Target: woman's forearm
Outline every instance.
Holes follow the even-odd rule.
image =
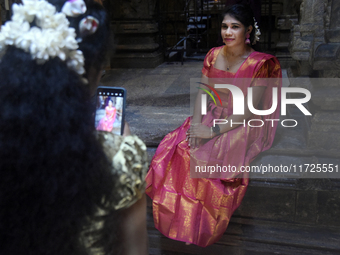
[[[122,242],[122,255],[145,255],[149,254],[148,251],[148,241],[146,219],[146,196],[145,193],[141,199],[140,199],[134,204],[128,208],[122,210],[122,214],[121,225],[122,226],[121,233],[123,241]]]
[[[205,94],[204,90],[198,89],[198,91],[195,102],[193,116],[192,122],[195,123],[201,123],[202,117],[201,111],[202,105],[202,94]],[[206,84],[208,83],[208,77],[202,74],[201,79],[201,83]],[[203,88],[203,85],[200,84],[199,88]]]
[[[201,95],[204,93],[200,90],[199,89],[195,102],[193,116],[192,123],[201,123],[202,118],[201,111]]]

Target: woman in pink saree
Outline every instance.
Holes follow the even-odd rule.
[[[193,117],[189,117],[180,127],[165,136],[158,148],[152,161],[146,179],[147,185],[146,192],[153,200],[153,213],[155,226],[161,233],[170,238],[204,247],[218,241],[225,231],[233,213],[239,206],[245,194],[248,183],[248,174],[242,171],[259,153],[270,148],[273,142],[279,115],[279,107],[268,115],[260,116],[251,113],[246,104],[244,114],[239,115],[234,114],[232,93],[227,89],[216,89],[216,93],[220,96],[221,103],[207,102],[207,115],[201,115],[201,98],[209,86],[213,87],[217,83],[228,83],[237,86],[243,93],[247,102],[248,87],[252,87],[253,105],[255,109],[264,110],[272,109],[272,89],[281,87],[281,70],[279,62],[274,56],[254,51],[250,46],[250,42],[256,42],[259,34],[250,7],[242,5],[235,5],[228,8],[223,16],[221,33],[225,46],[211,49],[205,57],[200,88],[197,95]],[[237,171],[215,173],[210,172],[196,173],[196,166],[230,166]],[[235,123],[234,125],[213,125],[213,119],[220,119]],[[246,123],[251,119],[251,125]],[[216,94],[216,101],[219,101]]]
[[[115,122],[116,116],[116,109],[113,105],[113,104],[112,100],[109,100],[108,104],[109,105],[105,107],[105,113],[106,115],[100,120],[98,125],[96,129],[101,131],[105,131],[110,132],[112,131],[114,122]]]

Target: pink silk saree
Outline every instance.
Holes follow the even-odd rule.
[[[212,244],[220,239],[227,227],[231,216],[239,206],[244,196],[248,183],[247,174],[238,172],[231,175],[207,176],[212,178],[190,178],[190,158],[197,164],[204,165],[216,164],[223,165],[232,165],[237,167],[246,166],[261,152],[270,148],[273,143],[277,122],[264,121],[268,119],[279,119],[279,106],[275,112],[267,116],[254,116],[250,119],[262,119],[265,124],[261,127],[254,128],[242,125],[228,132],[216,137],[202,141],[199,148],[190,150],[186,139],[186,132],[190,126],[190,117],[178,128],[164,137],[159,146],[152,160],[146,179],[147,185],[146,192],[153,201],[153,214],[155,226],[161,233],[170,238],[181,241],[195,244],[204,247]],[[272,102],[272,87],[281,87],[281,70],[279,62],[274,56],[258,52],[251,53],[236,73],[232,73],[214,68],[215,60],[222,47],[210,49],[206,56],[202,73],[210,78],[230,78],[235,80],[235,84],[247,95],[247,88],[251,86],[267,86],[260,103],[261,109],[270,109]],[[203,116],[202,123],[211,127],[213,119],[223,119],[232,114],[232,97],[227,89],[221,89],[217,91],[221,97],[223,106],[208,102],[207,115]],[[265,83],[260,78],[269,78],[277,78],[272,82]],[[238,78],[251,78],[249,79],[236,79]]]

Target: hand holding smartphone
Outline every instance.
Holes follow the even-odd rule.
[[[126,96],[126,89],[119,87],[105,87],[101,86],[97,88],[96,97],[95,129],[103,131],[111,132],[118,135],[122,135],[124,131],[125,116]]]

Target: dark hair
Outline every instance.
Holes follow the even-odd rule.
[[[109,163],[99,143],[94,136],[93,111],[88,90],[77,73],[67,67],[67,63],[56,57],[40,65],[27,53],[10,45],[0,60],[0,203],[0,255],[43,254],[86,254],[86,250],[80,237],[81,233],[90,226],[94,215],[106,200],[110,199],[115,186],[114,180],[109,167]],[[88,39],[83,43],[92,44],[97,55],[102,55],[103,48],[98,49],[94,40]],[[87,52],[88,47],[84,47],[84,53],[88,60],[93,52]],[[97,31],[107,32],[105,28]]]
[[[76,31],[78,32],[78,26],[79,22],[83,16],[90,15],[98,19],[100,26],[97,31],[93,34],[83,38],[78,48],[83,52],[85,60],[85,70],[89,71],[88,70],[92,67],[99,71],[103,68],[103,65],[107,59],[110,55],[109,46],[112,41],[109,31],[109,18],[106,11],[104,11],[102,6],[96,2],[92,1],[88,1],[87,5],[88,9],[85,15],[78,17],[78,19],[71,21],[71,25],[76,27]],[[76,22],[76,24],[73,23]]]
[[[103,6],[93,0],[83,0],[86,4],[87,8],[87,12],[77,17],[67,17],[70,23],[70,27],[74,27],[79,36],[79,22],[85,17],[90,15],[96,18],[99,22],[99,26],[97,31],[93,34],[89,35],[82,39],[81,43],[79,44],[79,48],[83,53],[85,60],[85,70],[88,71],[92,67],[96,68],[98,72],[109,55],[110,55],[109,46],[112,40],[109,31],[110,22],[106,11],[104,11]],[[62,7],[67,0],[47,0],[55,6],[57,11],[61,11]],[[87,74],[85,72],[85,77]]]
[[[236,4],[230,6],[226,8],[222,14],[222,21],[226,15],[229,15],[239,21],[244,25],[246,29],[250,26],[254,27],[253,28],[251,33],[250,34],[250,40],[252,43],[255,37],[254,15],[254,14],[252,10],[248,5],[240,4]]]

